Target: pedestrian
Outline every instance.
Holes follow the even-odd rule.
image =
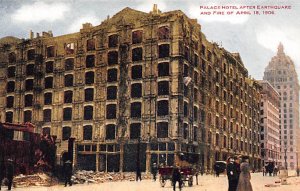
[[[12,185],[13,181],[14,169],[13,161],[12,159],[8,159],[8,161],[6,169],[6,176],[8,180],[8,190],[11,190]]]
[[[175,191],[176,187],[176,182],[178,182],[179,186],[179,190],[181,190],[182,181],[181,180],[181,175],[180,171],[178,167],[174,167],[172,174],[172,181],[173,187],[173,191]]]
[[[141,175],[141,170],[139,165],[138,164],[136,171],[136,181],[140,180],[141,181],[142,180]]]
[[[237,191],[253,191],[252,186],[250,181],[251,177],[250,170],[250,166],[248,160],[249,159],[244,158],[243,161],[240,166],[241,170],[241,171],[238,184]]]
[[[237,166],[234,161],[234,158],[233,157],[229,157],[227,161],[228,165],[227,163],[227,174],[229,186],[228,191],[236,191],[238,183],[239,177]]]
[[[298,167],[296,171],[297,173],[298,178],[299,177],[300,171],[300,169]]]
[[[200,171],[202,177],[204,173],[204,168],[201,164],[200,167]]]
[[[4,162],[2,159],[0,162],[0,191],[1,189],[2,182],[5,176],[5,169]]]
[[[151,170],[151,172],[153,176],[153,180],[156,181],[156,178],[158,169],[156,163],[153,163]]]
[[[277,176],[278,168],[276,164],[273,171],[273,176]]]
[[[196,185],[198,185],[198,181],[199,169],[198,165],[194,165],[193,170],[194,170],[194,174],[196,177]]]
[[[65,187],[66,187],[68,183],[71,187],[72,185],[72,180],[71,182],[72,172],[72,164],[70,160],[67,160],[64,164],[64,173],[65,183]]]
[[[265,176],[265,167],[262,167],[263,176]]]

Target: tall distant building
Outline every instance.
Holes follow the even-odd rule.
[[[280,122],[281,144],[281,160],[283,165],[285,165],[285,156],[287,156],[286,160],[288,168],[293,169],[298,165],[298,157],[297,153],[300,151],[299,136],[299,88],[298,77],[295,68],[294,64],[290,57],[285,54],[283,44],[279,43],[277,55],[272,58],[269,64],[266,68],[264,74],[264,79],[270,82],[273,87],[277,90],[280,96]]]
[[[190,19],[181,11],[160,12],[155,6],[153,11],[148,13],[126,8],[94,27],[90,24],[84,24],[82,29],[77,33],[54,37],[51,32],[44,32],[25,40],[9,37],[0,40],[0,107],[1,121],[17,123],[32,122],[40,132],[57,136],[57,161],[63,162],[68,156],[68,141],[70,137],[75,138],[74,164],[83,169],[105,171],[134,171],[139,159],[142,171],[149,171],[152,163],[172,165],[181,158],[203,166],[207,170],[211,170],[215,161],[224,160],[230,155],[238,154],[248,156],[254,168],[260,168],[259,119],[260,87],[256,81],[248,77],[248,73],[238,53],[230,53],[216,44],[209,42],[201,31],[201,27],[194,19]]]
[[[262,161],[265,167],[269,162],[274,162],[277,166],[280,162],[280,138],[279,109],[279,105],[280,105],[278,92],[274,89],[268,81],[259,81],[259,83],[262,87],[261,96],[261,139]]]

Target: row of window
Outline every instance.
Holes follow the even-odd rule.
[[[157,137],[160,138],[168,138],[168,122],[158,122],[157,125]],[[130,133],[129,135],[130,139],[136,139],[140,138],[141,132],[141,123],[133,123],[131,124],[130,125]],[[115,124],[108,124],[109,125],[106,125],[105,133],[106,131],[105,136],[106,140],[112,140],[116,139],[116,135],[117,131],[116,126]],[[83,140],[92,140],[93,138],[93,129],[92,125],[86,125],[84,126],[83,127]],[[68,140],[71,136],[71,131],[72,131],[71,127],[66,126],[62,128],[62,140]],[[46,128],[43,128],[43,134],[49,134],[50,136],[51,131],[52,130],[48,127],[44,127]]]
[[[157,102],[157,115],[160,116],[165,116],[169,114],[169,101],[167,100],[162,100]],[[134,102],[132,103],[131,104],[131,110],[130,117],[133,118],[141,118],[141,114],[142,104],[141,102]],[[117,108],[117,104],[108,104],[106,107],[106,118],[109,119],[116,119]],[[92,120],[93,118],[93,106],[85,106],[84,109],[84,120]],[[63,109],[63,120],[66,121],[71,121],[72,119],[72,109],[71,107],[67,107]],[[25,111],[24,112],[24,122],[31,122],[32,118],[32,112],[31,110],[27,110]],[[51,111],[50,109],[46,109],[45,111],[44,109],[44,121],[46,122],[50,122],[51,120]],[[13,122],[13,112],[9,111],[7,112],[6,113],[6,122]]]

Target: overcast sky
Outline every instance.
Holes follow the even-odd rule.
[[[58,1],[50,0],[0,0],[0,38],[7,36],[15,36],[21,38],[29,38],[29,31],[39,32],[52,30],[55,36],[66,34],[73,32],[78,32],[81,27],[82,23],[89,22],[95,25],[99,25],[108,15],[112,16],[119,11],[126,7],[130,7],[136,9],[147,12],[151,10],[154,3],[158,4],[158,8],[163,11],[167,11],[179,9],[186,13],[189,17],[198,19],[198,23],[202,24],[202,30],[208,39],[218,43],[231,52],[239,52],[245,65],[248,69],[250,75],[257,79],[262,79],[264,69],[270,60],[276,53],[279,42],[282,42],[285,48],[285,52],[293,59],[296,65],[296,70],[300,75],[300,2],[296,0],[191,0],[62,0]],[[200,15],[200,5],[292,5],[292,10],[277,10],[275,15],[269,15],[225,16],[204,16]]]

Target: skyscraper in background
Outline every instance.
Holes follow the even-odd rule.
[[[280,135],[281,139],[280,143],[281,147],[281,154],[280,158],[283,165],[285,165],[285,155],[288,169],[294,169],[298,164],[298,154],[296,154],[300,151],[299,136],[299,88],[298,77],[295,68],[294,64],[290,57],[285,54],[283,45],[280,43],[278,47],[278,51],[276,55],[272,58],[265,70],[263,79],[269,81],[272,86],[277,90],[280,96],[280,107],[279,111],[280,125]]]

